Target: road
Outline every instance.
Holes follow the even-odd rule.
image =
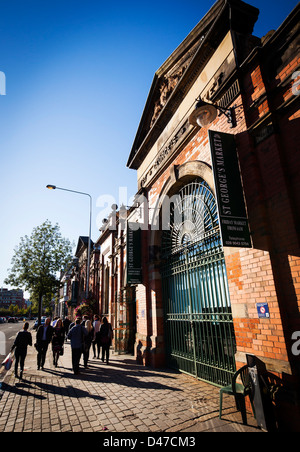
[[[1,363],[9,352],[13,344],[15,338],[17,334],[23,327],[23,323],[24,322],[20,321],[17,323],[8,323],[0,324],[0,365]],[[29,330],[33,328],[34,321],[30,321],[29,323],[30,325]],[[4,376],[3,372],[0,376],[0,382]]]

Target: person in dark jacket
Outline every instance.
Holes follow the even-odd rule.
[[[69,331],[69,329],[71,322],[69,318],[70,317],[65,317],[65,319],[63,321],[63,326],[65,334],[65,338],[67,339],[67,335]]]
[[[44,368],[44,365],[48,348],[48,346],[52,339],[53,333],[53,328],[50,324],[51,319],[47,318],[44,325],[40,325],[37,331],[36,340],[36,348],[38,353],[37,358],[37,368],[39,371],[40,367]]]
[[[97,347],[97,359],[99,359],[100,353],[101,344],[100,343],[99,332],[101,325],[101,323],[99,315],[95,314],[94,317],[93,327],[94,335],[92,343],[94,355],[93,358],[96,358],[96,345]]]
[[[25,360],[27,353],[27,349],[28,345],[32,347],[32,336],[30,332],[28,332],[29,324],[28,322],[24,322],[23,330],[18,333],[11,349],[12,352],[15,348],[15,377],[18,377],[18,366],[20,361],[20,379],[22,379],[24,367]]]
[[[109,350],[112,342],[113,336],[113,332],[111,324],[108,321],[106,317],[103,317],[102,322],[103,322],[100,328],[99,333],[100,341],[102,348],[102,361],[104,362],[106,356],[106,362],[108,365],[109,359]]]

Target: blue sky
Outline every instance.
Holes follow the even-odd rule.
[[[105,213],[99,202],[107,193],[119,204],[119,187],[127,187],[128,199],[137,191],[136,172],[125,167],[151,84],[155,72],[202,18],[215,2],[207,0],[191,0],[186,4],[179,0],[151,1],[54,0],[0,0],[0,70],[6,75],[6,95],[0,96],[0,176],[1,209],[0,236],[0,287],[4,285],[14,248],[23,236],[30,235],[33,229],[48,219],[53,223],[59,223],[63,235],[76,243],[79,235],[88,235],[89,217],[89,203],[87,197],[44,188],[48,184],[90,193],[93,199],[92,240],[99,238],[98,226]],[[253,33],[260,37],[279,26],[298,2],[293,0],[279,1],[248,0],[262,11]]]

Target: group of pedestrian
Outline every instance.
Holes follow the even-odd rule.
[[[65,317],[64,321],[60,318],[55,318],[51,326],[51,319],[47,318],[44,325],[40,325],[37,330],[35,347],[37,351],[37,370],[44,369],[45,360],[48,349],[50,343],[52,343],[53,365],[57,368],[59,356],[63,356],[65,340],[69,339],[71,343],[72,359],[72,367],[74,374],[78,375],[81,355],[83,356],[84,367],[87,369],[91,345],[93,346],[94,358],[96,358],[96,348],[97,350],[97,358],[100,359],[100,350],[102,346],[102,360],[109,364],[109,351],[113,337],[113,329],[106,317],[103,317],[102,324],[99,315],[94,315],[93,324],[87,315],[82,318],[78,317],[72,324],[69,319]],[[18,377],[18,367],[20,362],[20,378],[22,379],[24,364],[27,353],[27,347],[32,345],[32,334],[28,331],[29,323],[25,322],[22,330],[17,335],[11,350],[15,349],[15,376]]]

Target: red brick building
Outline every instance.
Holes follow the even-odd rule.
[[[128,212],[126,207],[122,206],[119,211],[113,210],[111,214],[101,228],[101,234],[95,245],[101,250],[98,270],[99,290],[99,314],[108,318],[114,329],[114,336],[113,347],[116,352],[120,353],[125,352],[133,354],[136,330],[136,317],[135,286],[130,284],[127,277],[127,218]]]
[[[219,385],[227,385],[236,369],[247,363],[247,355],[256,355],[269,373],[269,391],[277,394],[275,404],[278,409],[276,423],[287,428],[284,418],[288,409],[295,413],[287,421],[291,429],[299,429],[299,386],[300,362],[296,339],[300,337],[300,216],[300,157],[299,136],[300,124],[298,78],[300,68],[299,39],[300,7],[296,7],[277,30],[260,39],[251,35],[259,13],[257,9],[238,0],[219,0],[154,75],[153,81],[128,162],[128,167],[137,170],[138,191],[145,214],[142,226],[141,250],[143,279],[136,287],[136,311],[137,317],[136,352],[145,364],[156,366],[166,364]],[[230,142],[227,153],[233,161],[236,154],[239,164],[240,186],[234,169],[217,182],[220,160],[212,161],[212,148],[223,140]],[[243,201],[246,215],[229,220],[223,218],[233,207],[222,212],[222,202],[229,202],[228,190],[232,179],[236,181],[236,197]],[[217,117],[206,104],[203,116],[212,121],[204,128],[194,122],[196,99],[218,106]]]

